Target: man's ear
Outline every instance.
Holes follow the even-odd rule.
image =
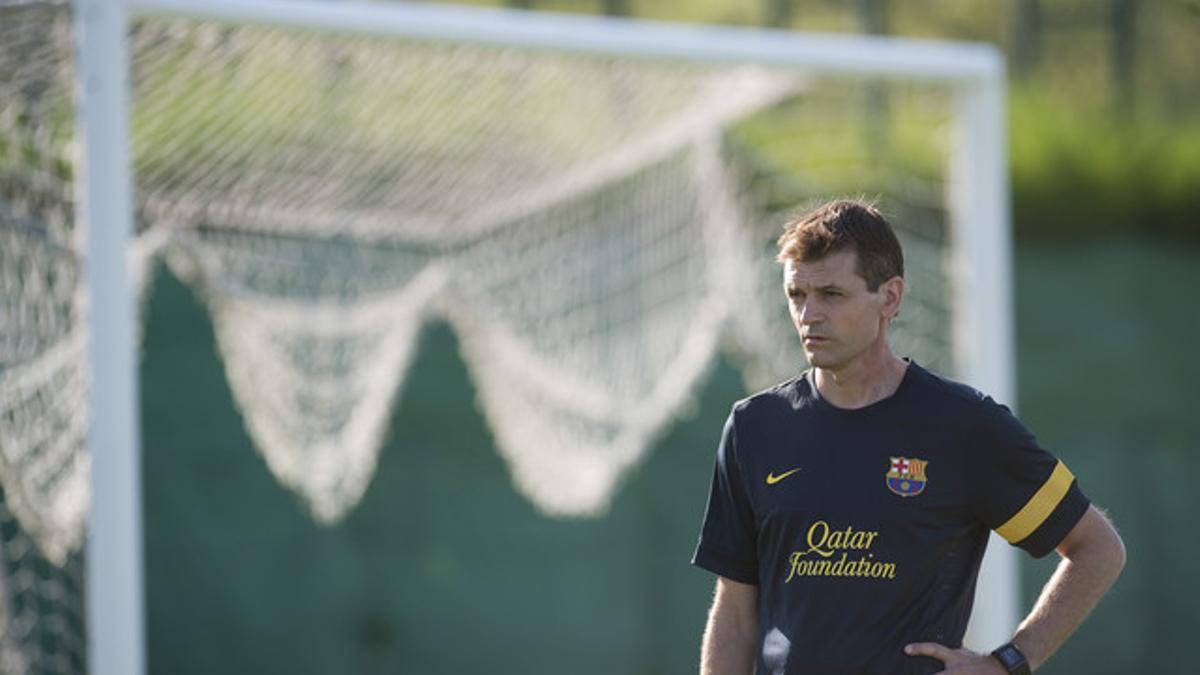
[[[890,321],[896,318],[899,314],[904,297],[905,287],[903,278],[895,276],[879,285],[879,292],[883,301],[882,311],[885,318]]]

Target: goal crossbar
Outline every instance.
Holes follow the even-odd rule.
[[[131,11],[139,15],[168,17],[172,16],[360,34],[566,51],[570,52],[690,60],[706,62],[752,62],[781,66],[801,66],[812,72],[947,81],[1004,78],[1003,58],[994,48],[982,44],[872,36],[836,35],[769,29],[672,23],[659,21],[492,8],[399,3],[323,2],[279,0],[128,0]]]

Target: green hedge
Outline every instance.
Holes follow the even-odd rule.
[[[1200,121],[1173,121],[1165,111],[1145,112],[1134,118],[1122,118],[1100,105],[1090,105],[1085,101],[1065,101],[1049,92],[1017,87],[1010,94],[1010,138],[1014,225],[1021,236],[1070,236],[1087,233],[1120,232],[1198,236],[1200,228],[1196,214],[1200,212]]]

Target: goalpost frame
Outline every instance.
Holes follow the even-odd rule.
[[[136,298],[128,261],[133,232],[132,187],[129,154],[129,89],[128,24],[126,0],[73,0],[76,63],[77,131],[81,155],[77,159],[75,236],[83,238],[83,275],[89,385],[89,417],[86,442],[91,458],[91,502],[87,520],[85,567],[85,613],[86,657],[90,673],[110,675],[143,675],[145,671],[142,533],[141,520],[140,431],[137,385]]]
[[[1002,55],[988,45],[866,36],[835,36],[776,30],[674,24],[641,20],[464,7],[269,0],[73,0],[76,41],[80,146],[77,217],[81,236],[86,236],[84,275],[91,389],[88,445],[92,458],[92,504],[88,523],[86,580],[88,664],[92,675],[144,675],[145,648],[135,296],[128,260],[133,233],[132,184],[129,147],[130,67],[127,39],[130,15],[175,16],[361,34],[599,54],[709,62],[752,62],[819,73],[938,82],[955,88],[957,126],[947,195],[952,224],[951,247],[954,360],[959,377],[1015,408],[1015,359],[1011,280],[1011,237],[1006,143],[1005,70]],[[1016,553],[994,534],[981,573],[968,644],[987,649],[1008,639],[1018,620]]]

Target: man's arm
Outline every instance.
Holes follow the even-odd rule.
[[[1032,670],[1036,670],[1060,647],[1091,611],[1117,578],[1125,562],[1125,549],[1121,539],[1109,521],[1099,510],[1092,506],[1056,548],[1062,560],[1040,595],[1033,609],[1014,634],[1013,643],[1025,656]],[[995,658],[963,649],[952,649],[936,643],[916,643],[905,647],[906,654],[931,656],[945,662],[945,675],[1003,675],[1006,671]]]
[[[1024,620],[1014,636],[1014,643],[1025,655],[1032,669],[1036,669],[1057,650],[1090,612],[1115,581],[1123,567],[1126,559],[1123,542],[1106,517],[1093,506],[1059,545],[1057,550],[1063,559],[1042,592],[1029,616]]]
[[[718,576],[714,596],[702,642],[700,675],[751,675],[754,670],[754,649],[757,631],[757,617],[758,587]]]

